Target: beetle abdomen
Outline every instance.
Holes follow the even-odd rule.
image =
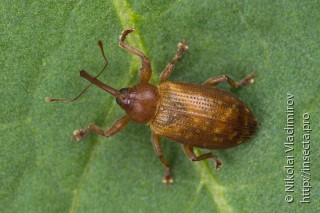
[[[251,137],[255,133],[257,126],[257,122],[252,112],[237,97],[226,91],[214,87],[184,83],[176,83],[167,81],[159,85],[160,101],[159,108],[154,120],[150,124],[152,131],[156,134],[167,137],[178,142],[195,147],[210,149],[223,149],[231,147],[241,143],[246,139]]]

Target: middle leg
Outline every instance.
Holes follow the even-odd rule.
[[[165,175],[162,181],[167,185],[171,185],[169,184],[173,183],[173,178],[171,176],[171,170],[169,165],[162,155],[162,151],[160,143],[160,139],[159,135],[152,133],[152,141],[153,147],[155,152],[159,158],[165,169]]]
[[[160,77],[160,83],[167,81],[173,71],[175,67],[175,66],[182,57],[184,53],[185,53],[188,48],[187,44],[186,46],[186,41],[182,41],[184,42],[178,44],[178,49],[176,54],[171,62],[169,63],[161,74]]]

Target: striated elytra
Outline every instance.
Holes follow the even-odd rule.
[[[139,74],[139,82],[134,86],[117,90],[96,79],[103,71],[107,67],[108,63],[103,50],[102,41],[98,42],[106,63],[101,72],[95,78],[82,69],[79,75],[114,96],[118,104],[126,113],[126,115],[115,121],[111,128],[104,130],[94,124],[90,124],[86,128],[74,131],[74,135],[71,141],[79,141],[89,133],[94,132],[100,135],[108,137],[117,133],[123,129],[130,120],[140,123],[150,125],[151,131],[153,148],[165,168],[165,174],[163,181],[166,185],[173,182],[169,165],[163,156],[160,144],[160,136],[166,137],[174,141],[181,143],[186,154],[192,161],[198,161],[211,158],[216,162],[216,169],[222,165],[218,158],[211,153],[202,154],[198,156],[194,153],[194,147],[208,149],[224,149],[236,146],[255,134],[257,127],[257,122],[255,117],[251,110],[237,97],[226,91],[215,87],[220,83],[225,82],[234,88],[239,88],[245,85],[253,83],[254,73],[247,75],[243,80],[236,82],[229,77],[224,75],[210,78],[201,85],[181,82],[172,82],[168,80],[176,65],[188,48],[185,41],[178,44],[178,50],[172,61],[165,68],[160,77],[160,84],[157,86],[148,83],[152,73],[150,62],[146,56],[141,52],[125,43],[126,37],[128,34],[134,31],[134,29],[127,29],[121,33],[119,46],[127,51],[141,58],[142,64]],[[74,102],[77,99],[88,89],[89,85],[82,93],[72,100],[64,99],[47,98],[47,102],[60,101]]]

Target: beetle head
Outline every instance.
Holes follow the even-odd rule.
[[[124,110],[125,110],[128,116],[137,122],[146,124],[150,122],[154,117],[156,113],[158,105],[159,97],[158,90],[155,86],[148,83],[140,83],[132,87],[124,88],[118,90],[120,94],[116,96],[116,101],[120,106]]]

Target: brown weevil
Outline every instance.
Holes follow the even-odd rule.
[[[139,71],[139,81],[135,86],[120,89],[119,91],[101,82],[97,78],[108,65],[101,41],[98,42],[104,59],[107,62],[101,72],[95,78],[82,69],[79,75],[92,83],[81,93],[73,100],[47,98],[47,102],[60,101],[74,101],[86,91],[90,85],[94,84],[114,96],[117,103],[126,113],[126,115],[115,121],[111,128],[104,130],[94,124],[90,124],[86,128],[74,131],[73,141],[79,141],[89,133],[94,132],[102,136],[109,137],[119,132],[127,125],[130,120],[150,126],[151,130],[153,148],[156,154],[165,168],[165,174],[163,181],[166,185],[173,182],[169,165],[163,156],[160,144],[160,137],[162,136],[182,144],[185,154],[193,161],[199,161],[211,158],[215,161],[217,169],[222,165],[218,158],[211,153],[202,154],[198,156],[194,153],[194,147],[206,149],[224,149],[233,147],[240,144],[245,140],[253,136],[257,128],[257,122],[255,117],[251,110],[240,100],[237,97],[226,91],[215,87],[220,83],[225,82],[234,88],[239,88],[245,85],[253,83],[254,73],[247,75],[243,80],[236,82],[227,76],[223,75],[207,79],[202,85],[180,82],[172,82],[168,80],[176,65],[188,48],[185,41],[178,44],[178,49],[173,59],[166,67],[160,76],[160,84],[156,86],[149,83],[152,71],[150,62],[146,56],[140,51],[132,47],[125,42],[127,35],[135,30],[133,29],[126,29],[121,33],[119,45],[127,51],[139,57],[142,62],[142,66]]]

